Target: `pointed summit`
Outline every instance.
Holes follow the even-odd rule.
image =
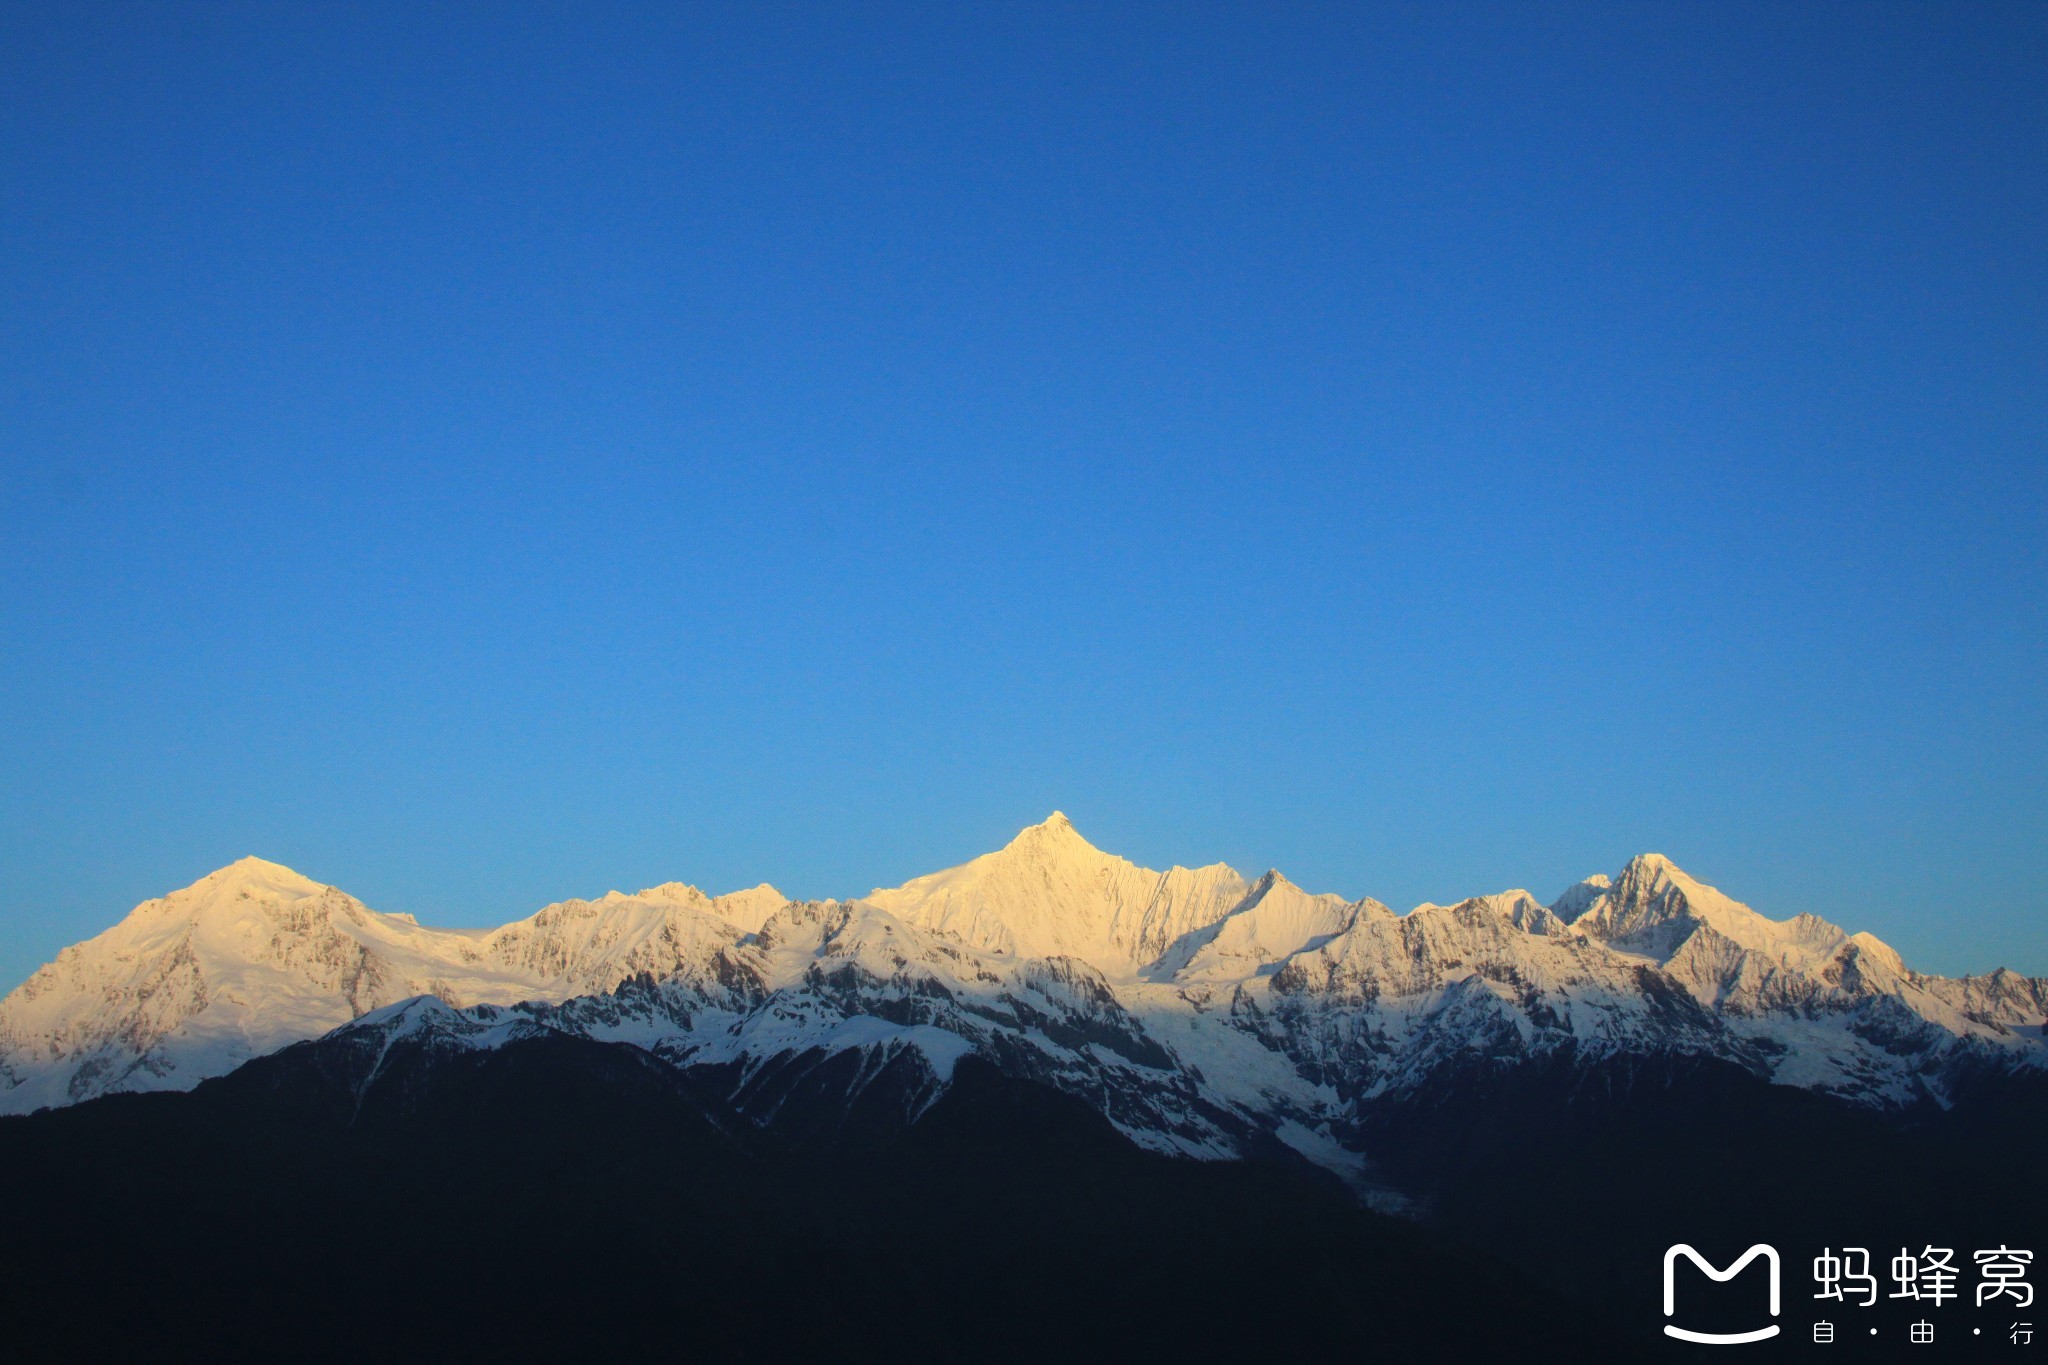
[[[1810,964],[1838,950],[1848,938],[1838,927],[1810,915],[1783,921],[1773,920],[1690,875],[1665,855],[1644,852],[1631,859],[1606,887],[1595,887],[1590,879],[1560,898],[1559,906],[1577,909],[1575,914],[1558,913],[1586,934],[1669,963],[1700,926],[1741,949],[1760,952],[1775,960]]]
[[[1612,889],[1612,880],[1605,874],[1593,874],[1563,892],[1548,908],[1566,924],[1573,923]]]
[[[710,902],[712,910],[748,933],[758,932],[769,918],[789,903],[789,897],[770,884],[763,882],[755,887],[718,896]]]
[[[209,874],[193,886],[201,886],[209,883],[230,884],[303,892],[325,889],[324,885],[285,865],[252,855],[246,855]]]
[[[1303,948],[1318,947],[1354,924],[1360,908],[1333,894],[1309,894],[1276,869],[1270,869],[1246,888],[1243,898],[1221,919],[1183,937],[1153,967],[1154,979],[1174,978],[1223,980],[1256,974],[1263,964],[1276,962]]]
[[[248,875],[282,875],[288,878],[307,879],[290,867],[255,855],[245,855],[217,870],[213,875],[232,873]]]
[[[869,903],[916,925],[936,929],[992,951],[1042,957],[1073,956],[1114,975],[1132,974],[1182,934],[1221,918],[1245,894],[1245,882],[1227,866],[1154,872],[1093,846],[1061,811],[1056,810],[1043,821],[1025,828],[1000,850],[894,888],[877,888],[865,898]]]
[[[1668,856],[1654,852],[1637,853],[1612,877],[1600,874],[1591,875],[1562,893],[1549,908],[1568,924],[1589,916],[1588,929],[1604,923],[1608,934],[1630,933],[1697,909],[1708,915],[1726,907],[1747,916],[1755,913],[1688,874]],[[1617,927],[1625,921],[1630,928]]]
[[[1633,877],[1648,882],[1661,878],[1687,877],[1674,861],[1665,855],[1655,852],[1643,852],[1630,859],[1617,880],[1625,880]]]
[[[1669,907],[1669,913],[1689,912],[1707,922],[1728,918],[1760,917],[1754,911],[1688,874],[1671,859],[1660,853],[1648,852],[1634,856],[1615,876],[1609,893],[1612,902],[1644,908],[1655,901]]]
[[[1062,811],[1054,810],[1044,821],[1025,827],[1006,845],[1006,849],[1070,846],[1100,852],[1076,830],[1071,821]]]

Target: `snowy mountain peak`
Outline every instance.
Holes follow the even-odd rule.
[[[1063,812],[1056,810],[1044,820],[1021,830],[1005,847],[1005,851],[1082,853],[1108,857],[1082,836]]]
[[[709,899],[698,887],[679,881],[671,881],[643,889],[636,895],[641,899],[692,904]]]
[[[1724,933],[1748,919],[1761,919],[1755,912],[1689,877],[1669,857],[1649,852],[1633,858],[1604,887],[1583,883],[1566,894],[1584,899],[1577,913],[1567,916],[1583,933],[1660,958],[1667,957],[1697,925],[1705,923]]]
[[[790,898],[770,884],[764,882],[754,887],[712,898],[710,909],[745,932],[756,932],[772,916],[790,903]]]
[[[318,895],[330,888],[284,865],[250,855],[241,858],[208,874],[168,899],[188,894],[218,893],[222,891],[261,893],[289,896]]]
[[[1810,914],[1781,921],[1771,919],[1693,877],[1661,854],[1643,854],[1631,860],[1607,887],[1591,895],[1577,915],[1564,916],[1578,933],[1630,953],[1642,954],[1660,962],[1705,1003],[1725,1002],[1729,993],[1760,990],[1753,974],[1765,970],[1760,964],[1751,966],[1752,978],[1739,982],[1742,954],[1753,954],[1756,964],[1769,963],[1800,972],[1816,972],[1848,943],[1848,936],[1835,925]]]
[[[1378,903],[1367,901],[1348,903],[1335,894],[1313,895],[1296,886],[1274,868],[1249,887],[1240,902],[1221,920],[1182,937],[1155,965],[1150,976],[1185,983],[1236,980],[1263,975],[1294,953],[1314,950],[1353,925],[1364,908]]]
[[[304,880],[303,876],[287,866],[253,855],[245,855],[217,870],[208,876],[217,876],[237,872],[266,875],[277,875]]]
[[[1184,935],[1219,920],[1244,897],[1248,884],[1234,870],[1222,865],[1157,873],[1089,844],[1061,811],[1043,821],[1023,830],[1003,848],[953,868],[916,878],[897,888],[877,888],[864,899],[906,922],[945,933],[988,951],[1034,957],[1074,956],[1114,976],[1130,976]]]
[[[455,1010],[437,997],[428,994],[410,997],[366,1013],[345,1028],[378,1029],[399,1025],[411,1028],[426,1020],[453,1020],[460,1017]]]
[[[138,903],[121,922],[86,943],[136,943],[181,930],[176,927],[241,918],[251,905],[285,906],[338,892],[285,866],[252,856],[227,864],[164,896]],[[66,952],[87,946],[81,943]]]
[[[1645,853],[1632,858],[1615,879],[1612,893],[1619,897],[1655,897],[1676,891],[1695,914],[1711,918],[1718,912],[1736,913],[1745,916],[1756,916],[1756,912],[1692,877],[1668,857],[1655,853]]]
[[[1551,904],[1550,909],[1559,919],[1568,924],[1574,922],[1611,889],[1612,881],[1606,874],[1594,874],[1567,889]]]

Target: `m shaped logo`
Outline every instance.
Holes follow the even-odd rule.
[[[1663,1257],[1663,1306],[1665,1317],[1672,1317],[1676,1311],[1675,1266],[1681,1256],[1689,1260],[1711,1280],[1717,1283],[1726,1283],[1760,1257],[1766,1261],[1769,1274],[1769,1314],[1773,1317],[1779,1316],[1781,1304],[1779,1254],[1767,1244],[1754,1244],[1725,1270],[1717,1269],[1688,1244],[1677,1244],[1668,1248]],[[1776,1336],[1781,1329],[1775,1324],[1744,1332],[1714,1333],[1693,1331],[1667,1323],[1663,1330],[1667,1336],[1700,1344],[1740,1344],[1760,1341]]]

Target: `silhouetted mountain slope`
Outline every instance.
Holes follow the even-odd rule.
[[[2034,1074],[1987,1073],[1960,1087],[1954,1108],[1889,1115],[1759,1079],[1716,1059],[1612,1059],[1583,1068],[1562,1057],[1547,1064],[1472,1067],[1436,1078],[1428,1091],[1381,1110],[1369,1137],[1403,1187],[1425,1193],[1421,1216],[1441,1234],[1464,1245],[1511,1253],[1549,1293],[1652,1323],[1661,1297],[1661,1254],[1673,1243],[1692,1244],[1721,1266],[1758,1241],[1774,1245],[1784,1258],[1784,1339],[1743,1348],[1750,1353],[1813,1351],[1810,1324],[1824,1316],[1880,1338],[1855,1342],[1858,1358],[1921,1358],[1906,1340],[1906,1324],[1931,1313],[1923,1303],[1883,1298],[1871,1309],[1816,1302],[1812,1260],[1825,1248],[1866,1247],[1886,1296],[1889,1260],[1903,1245],[1952,1247],[1966,1269],[1973,1249],[2007,1245],[2039,1251],[2048,1226],[2048,1168],[2042,1161],[2041,1135],[2048,1130],[2048,1081]],[[1948,1329],[1941,1342],[1949,1352],[2003,1343],[2006,1324],[1968,1304],[1972,1275],[1965,1269],[1963,1303],[1932,1311]],[[1720,1359],[1726,1349],[1657,1342],[1659,1357]],[[1725,1331],[1755,1326],[1756,1299],[1738,1310],[1753,1320],[1723,1322]],[[1996,1330],[1994,1342],[1962,1341],[1972,1325]],[[1712,1322],[1708,1306],[1688,1309],[1689,1322]]]
[[[912,1124],[871,1121],[826,1141],[792,1139],[803,1127],[761,1130],[635,1049],[552,1034],[472,1052],[397,1045],[359,1092],[362,1062],[326,1042],[296,1046],[186,1094],[123,1095],[0,1123],[0,1159],[15,1185],[0,1251],[0,1293],[17,1358],[386,1359],[1192,1359],[1222,1352],[1355,1355],[1364,1345],[1427,1360],[1509,1352],[1533,1328],[1581,1340],[1596,1357],[1616,1339],[1486,1255],[1442,1252],[1417,1228],[1357,1209],[1334,1179],[1297,1160],[1199,1163],[1143,1151],[1084,1102],[965,1058],[947,1092]]]

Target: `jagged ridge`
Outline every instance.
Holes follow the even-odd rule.
[[[0,1004],[0,1110],[17,1112],[118,1090],[184,1088],[286,1044],[346,1027],[377,1034],[427,1018],[457,1046],[481,1047],[538,1030],[634,1044],[675,1065],[721,1076],[750,1117],[770,1123],[790,1095],[828,1084],[852,1095],[886,1074],[913,1111],[943,1090],[966,1051],[1087,1098],[1145,1145],[1213,1158],[1279,1139],[1370,1187],[1358,1150],[1365,1113],[1473,1063],[1684,1055],[1730,1061],[1759,1076],[1882,1108],[1944,1101],[1958,1078],[1997,1068],[2043,1067],[2048,983],[2004,971],[1958,980],[1915,974],[1884,943],[1807,916],[1774,922],[1651,854],[1573,887],[1547,907],[1520,890],[1397,914],[1378,902],[1306,893],[1274,871],[1250,883],[1226,865],[1153,872],[1096,849],[1058,812],[991,855],[848,902],[790,903],[770,886],[716,898],[681,883],[557,904],[496,930],[434,930],[254,858],[137,909],[107,933],[68,949]]]

